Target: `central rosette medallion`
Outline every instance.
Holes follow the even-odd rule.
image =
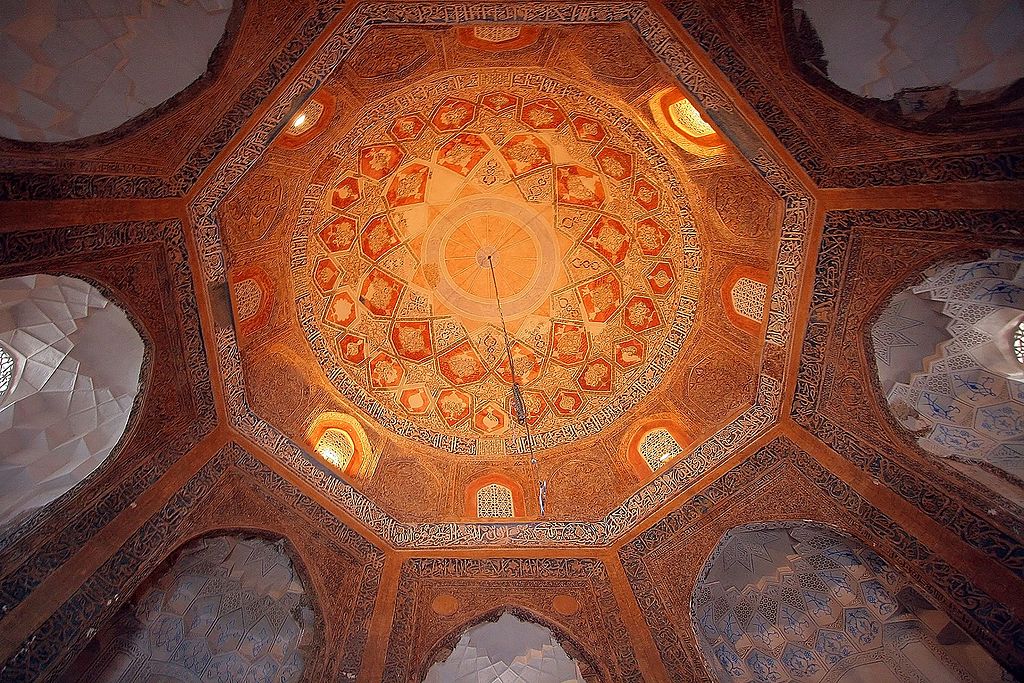
[[[509,402],[513,378],[521,385],[537,450],[597,433],[655,387],[681,345],[692,319],[700,257],[681,182],[669,162],[628,112],[546,74],[494,71],[448,74],[366,107],[314,175],[308,190],[293,257],[299,317],[328,376],[343,394],[383,425],[402,435],[454,452],[522,452],[525,429],[511,418]],[[495,282],[511,339],[511,368],[495,300]]]

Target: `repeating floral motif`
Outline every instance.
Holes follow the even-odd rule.
[[[322,368],[342,394],[381,424],[437,448],[458,453],[479,453],[480,441],[498,442],[510,453],[526,452],[524,430],[512,428],[514,411],[504,390],[512,380],[501,345],[501,330],[482,319],[495,313],[479,301],[494,297],[488,269],[475,261],[480,247],[497,249],[495,274],[509,326],[517,381],[524,385],[533,450],[547,449],[596,434],[647,395],[636,387],[641,377],[647,390],[657,387],[690,333],[698,301],[682,292],[695,291],[704,259],[681,183],[655,142],[619,106],[549,70],[478,69],[468,74],[441,73],[364,106],[340,142],[307,154],[335,167],[330,177],[316,177],[307,187],[293,241],[291,265],[299,321]],[[641,358],[626,366],[616,361],[613,344],[632,344]],[[654,209],[643,207],[630,195],[641,182],[655,194]],[[578,126],[601,130],[597,143],[580,136]],[[516,280],[517,268],[533,269],[534,279]],[[435,111],[426,125],[409,105],[420,111]]]

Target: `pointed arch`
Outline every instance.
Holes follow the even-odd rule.
[[[0,431],[0,464],[7,473],[0,488],[0,527],[19,523],[76,488],[111,459],[134,430],[151,371],[152,343],[144,327],[108,288],[90,278],[76,275],[38,273],[0,279],[0,346],[6,359],[6,385],[0,395],[0,409],[4,414]]]
[[[465,502],[465,516],[471,518],[478,518],[478,498],[481,491],[493,486],[507,490],[511,502],[512,512],[511,518],[522,518],[525,514],[525,498],[521,484],[505,474],[499,473],[489,473],[475,479],[466,487]]]
[[[611,680],[609,674],[597,664],[598,660],[577,639],[573,637],[565,626],[553,619],[522,606],[509,604],[491,609],[472,616],[451,629],[437,640],[428,650],[428,654],[423,660],[415,680],[424,681],[431,668],[437,663],[442,661],[452,653],[461,638],[470,630],[483,624],[497,622],[504,614],[509,614],[522,621],[540,626],[550,631],[555,640],[565,653],[576,663],[583,678],[586,683],[597,683]]]
[[[952,467],[1019,504],[1024,497],[1024,365],[1015,356],[1015,335],[1024,322],[1024,252],[998,249],[942,259],[894,288],[868,320],[863,333],[876,399],[893,427],[931,457],[945,459]]]
[[[344,413],[328,412],[320,415],[310,428],[308,432],[307,442],[310,449],[324,463],[334,471],[351,478],[368,479],[375,473],[378,460],[360,423],[355,417]]]
[[[242,680],[248,671],[264,672],[278,680],[300,680],[307,666],[320,661],[323,650],[324,621],[305,568],[296,549],[286,537],[265,531],[214,529],[182,542],[156,567],[111,620],[103,626],[65,674],[63,680],[116,680],[127,671],[144,671],[170,679],[212,677],[222,680]]]
[[[690,603],[690,616],[698,646],[711,677],[723,682],[735,680],[765,681],[841,675],[862,668],[862,676],[889,680],[939,680],[982,681],[1002,680],[1003,669],[974,641],[918,591],[910,581],[865,544],[846,533],[828,525],[804,521],[775,521],[743,524],[726,531],[698,573]]]

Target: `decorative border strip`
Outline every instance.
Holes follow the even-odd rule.
[[[44,262],[75,254],[102,253],[127,246],[157,243],[165,250],[173,287],[174,313],[184,348],[183,364],[187,372],[197,419],[167,425],[171,434],[137,435],[130,454],[145,453],[146,462],[136,465],[129,477],[103,492],[91,485],[111,467],[124,467],[129,453],[121,447],[103,466],[58,500],[45,507],[7,535],[0,544],[0,565],[19,564],[0,584],[0,598],[5,612],[15,607],[48,575],[67,560],[85,541],[134,501],[141,492],[156,482],[170,466],[216,425],[211,379],[201,332],[199,315],[182,224],[177,219],[159,222],[128,222],[77,227],[73,230],[48,230],[0,234],[0,262],[11,265]],[[153,415],[164,417],[158,407]]]
[[[396,521],[348,483],[318,467],[300,447],[249,409],[235,330],[221,326],[215,330],[221,374],[232,425],[271,454],[394,547],[409,548],[500,546],[540,547],[555,546],[607,546],[710,469],[755,440],[781,413],[784,363],[762,363],[756,404],[697,448],[692,455],[668,469],[597,522],[544,522],[497,524],[432,523],[408,524]],[[217,285],[226,281],[224,252],[215,212],[218,203],[258,160],[292,110],[293,104],[325,81],[341,63],[368,28],[377,25],[438,26],[477,21],[497,21],[531,23],[631,23],[652,53],[669,67],[682,84],[705,105],[727,113],[728,100],[646,3],[629,1],[584,3],[563,2],[483,3],[468,2],[424,3],[377,2],[360,4],[314,56],[309,65],[271,105],[264,118],[223,163],[189,208],[206,281]],[[751,162],[785,203],[784,225],[772,295],[767,349],[776,348],[775,357],[791,345],[796,304],[807,248],[806,241],[814,206],[812,196],[759,139],[738,116],[729,115],[721,127],[748,154]]]
[[[846,329],[846,313],[842,298],[842,289],[849,272],[855,229],[862,226],[882,228],[895,233],[925,233],[976,244],[981,233],[992,243],[1020,238],[1024,224],[1024,212],[969,210],[880,210],[829,211],[826,220],[815,273],[814,286],[790,416],[840,455],[912,504],[942,526],[957,534],[966,544],[993,558],[1019,577],[1024,578],[1024,549],[1019,538],[995,525],[988,516],[963,503],[979,498],[957,488],[953,482],[921,474],[912,464],[890,455],[856,437],[820,411],[832,374],[827,370],[831,331]],[[925,459],[935,458],[923,453]]]
[[[945,560],[858,494],[851,486],[828,471],[815,459],[781,436],[740,464],[712,485],[620,549],[619,556],[637,601],[645,607],[644,615],[665,664],[671,671],[686,672],[703,658],[690,642],[684,642],[676,630],[658,593],[656,581],[647,570],[644,559],[648,552],[684,533],[700,520],[724,505],[782,465],[792,466],[812,483],[821,495],[849,513],[843,530],[875,550],[894,567],[903,571],[938,601],[954,619],[990,650],[1005,653],[1024,653],[1024,624],[996,599],[975,586],[968,578],[949,565]]]

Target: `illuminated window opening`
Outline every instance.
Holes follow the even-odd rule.
[[[355,452],[355,446],[349,434],[345,430],[334,428],[328,428],[317,442],[316,451],[323,459],[338,470],[345,471],[350,464]]]
[[[291,123],[289,133],[293,135],[298,135],[307,131],[317,124],[326,109],[323,104],[315,99],[311,99],[297,115],[293,119]]]
[[[639,449],[641,456],[653,472],[658,470],[668,462],[683,452],[682,448],[671,433],[666,428],[656,428],[647,433],[640,442]]]
[[[723,144],[723,140],[711,123],[689,98],[679,88],[668,88],[655,95],[650,102],[650,108],[654,119],[660,130],[667,138],[686,151],[699,156],[711,156],[718,153]]]
[[[477,512],[478,517],[485,518],[514,518],[513,494],[510,488],[497,483],[491,483],[479,489],[476,494]]]
[[[702,116],[690,100],[684,98],[677,101],[669,106],[669,120],[680,130],[696,140],[715,135],[716,131]]]

